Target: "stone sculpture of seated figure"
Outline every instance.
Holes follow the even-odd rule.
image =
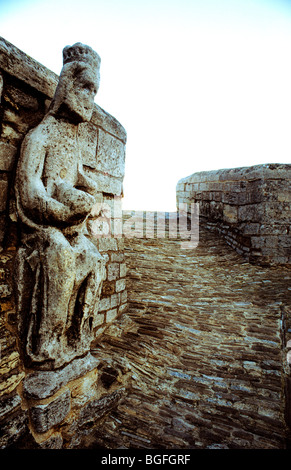
[[[102,284],[105,273],[104,260],[93,243],[85,236],[85,222],[95,202],[94,195],[98,189],[96,183],[83,172],[82,155],[86,150],[83,133],[78,132],[79,123],[91,120],[95,96],[99,87],[99,77],[100,59],[97,53],[87,46],[78,43],[73,46],[64,48],[63,53],[64,62],[56,92],[48,112],[39,125],[28,133],[23,142],[16,177],[16,203],[21,226],[21,243],[17,253],[15,264],[16,297],[20,343],[24,361],[27,366],[37,369],[49,370],[60,367],[88,351],[90,347]]]

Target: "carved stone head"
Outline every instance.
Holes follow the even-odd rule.
[[[63,50],[63,66],[56,91],[49,110],[49,113],[69,120],[76,123],[90,120],[93,112],[94,100],[99,88],[100,80],[100,64],[101,60],[99,55],[90,47],[81,43],[77,43],[72,46],[66,46]]]

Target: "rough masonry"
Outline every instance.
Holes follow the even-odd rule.
[[[177,184],[177,204],[188,204],[188,211],[192,203],[199,203],[199,209],[200,217],[209,229],[221,234],[230,246],[252,263],[264,265],[291,264],[291,246],[290,227],[291,213],[290,209],[291,195],[291,165],[285,164],[267,164],[241,168],[200,172],[181,179]]]
[[[136,219],[134,211],[122,214],[121,206],[126,137],[125,131],[118,121],[95,104],[90,120],[79,122],[76,138],[81,151],[83,168],[79,168],[83,182],[77,190],[84,190],[84,179],[92,186],[96,202],[85,215],[88,245],[84,240],[84,264],[86,268],[86,248],[100,259],[104,272],[98,305],[93,316],[88,314],[89,344],[81,341],[81,356],[78,352],[78,338],[82,338],[82,324],[77,321],[69,336],[60,334],[59,357],[53,357],[54,351],[35,341],[31,332],[51,334],[49,324],[40,325],[44,315],[24,331],[19,331],[19,314],[13,281],[18,250],[24,249],[20,209],[28,203],[23,193],[27,180],[21,162],[25,154],[29,160],[29,131],[57,118],[49,112],[55,109],[53,100],[59,80],[57,76],[0,37],[0,352],[0,448],[65,449],[85,448],[202,449],[280,449],[290,447],[291,437],[291,335],[289,226],[290,222],[289,166],[273,165],[196,174],[179,182],[177,196],[182,208],[180,213],[166,214],[143,213]],[[33,276],[24,275],[29,288],[33,287],[46,259],[36,249],[21,254],[23,262],[29,260]],[[192,203],[200,203],[200,231],[188,232],[188,221],[183,234],[175,229],[185,220],[185,213]],[[70,147],[76,123],[70,123],[66,137],[61,131],[68,108],[76,106],[59,99],[61,114],[53,125],[61,134],[62,145]],[[47,177],[61,203],[69,201],[67,190],[54,175],[56,170],[52,162]],[[85,295],[78,288],[72,297],[79,300],[72,310],[73,316],[83,311]],[[29,348],[24,350],[25,339],[29,339]],[[77,121],[81,111],[77,109],[74,114]],[[121,236],[125,227],[128,231],[127,236]],[[40,290],[35,289],[34,303]],[[61,180],[66,180],[67,174],[62,173]],[[48,248],[37,244],[40,251]],[[74,91],[67,97],[74,100]],[[42,221],[37,219],[37,231]]]
[[[116,370],[101,358],[94,358],[90,352],[91,341],[97,337],[127,309],[123,240],[113,233],[114,227],[105,235],[99,226],[105,223],[114,205],[116,228],[121,217],[125,155],[126,132],[119,122],[95,104],[94,99],[99,86],[100,57],[88,46],[80,44],[64,48],[63,55],[64,65],[59,77],[9,43],[4,38],[0,38],[0,309],[0,392],[1,424],[0,445],[3,449],[23,440],[27,445],[53,448],[76,446],[82,432],[86,433],[88,420],[99,421],[125,394],[124,371]],[[112,370],[112,380],[109,387],[104,377],[108,376],[107,370]]]

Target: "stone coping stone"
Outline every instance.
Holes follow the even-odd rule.
[[[89,353],[85,356],[74,360],[63,368],[53,371],[38,371],[30,373],[23,381],[23,393],[25,398],[30,399],[40,400],[48,398],[58,391],[61,387],[93,370],[98,367],[99,361]]]
[[[179,180],[177,186],[187,183],[215,182],[222,181],[238,181],[243,180],[266,179],[291,179],[291,164],[267,163],[269,164],[264,164],[247,167],[242,167],[209,171],[203,171],[195,173]]]

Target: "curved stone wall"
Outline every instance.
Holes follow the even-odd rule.
[[[177,204],[185,203],[190,204],[194,202],[199,203],[201,221],[210,229],[222,234],[228,244],[252,263],[264,265],[291,264],[291,244],[290,229],[291,211],[290,207],[291,197],[291,164],[266,164],[248,167],[199,172],[180,180],[177,184]]]

